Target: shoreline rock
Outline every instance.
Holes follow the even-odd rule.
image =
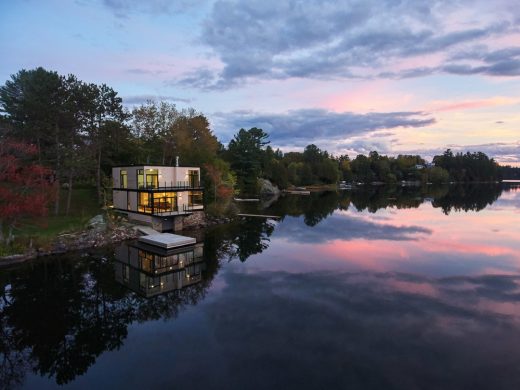
[[[0,257],[0,268],[23,263],[27,261],[42,257],[62,254],[90,248],[96,248],[114,244],[124,241],[138,238],[142,234],[131,224],[125,224],[111,228],[97,220],[95,224],[90,224],[86,230],[72,233],[65,233],[58,236],[52,243],[49,248],[43,248],[31,249],[25,253]],[[209,216],[206,215],[204,218],[189,226],[187,228],[195,230],[217,225],[231,222],[233,218]]]
[[[111,229],[90,229],[83,231],[72,233],[62,234],[55,239],[49,248],[41,248],[33,249],[26,253],[2,257],[0,259],[0,267],[8,266],[18,264],[41,257],[62,254],[89,248],[95,248],[105,246],[127,240],[136,238],[141,234],[131,226],[119,226]]]

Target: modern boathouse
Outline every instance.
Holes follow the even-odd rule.
[[[203,202],[203,188],[200,181],[200,167],[190,167],[146,165],[134,166],[116,167],[112,168],[113,181],[113,199],[114,209],[127,214],[129,219],[142,222],[151,226],[158,231],[177,230],[182,227],[182,218],[204,209]]]

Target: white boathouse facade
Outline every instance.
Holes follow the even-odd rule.
[[[116,167],[112,168],[113,186],[113,205],[116,210],[127,215],[129,219],[147,224],[159,231],[182,229],[182,217],[204,210],[203,200],[204,192],[200,179],[200,167],[163,166],[153,165],[140,165],[138,166],[128,166]]]

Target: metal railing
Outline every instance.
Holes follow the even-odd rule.
[[[149,184],[139,185],[137,189],[154,190],[168,190],[191,189],[200,189],[204,188],[201,185],[200,180],[195,181],[180,181],[172,182],[174,181],[166,182],[167,181],[162,182],[158,182],[157,185],[153,184]],[[122,190],[126,188],[120,187]]]

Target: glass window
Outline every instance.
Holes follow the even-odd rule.
[[[138,203],[138,211],[147,213],[151,213],[152,211],[152,206],[151,202],[152,198],[148,192],[139,192]]]
[[[158,188],[158,169],[147,169],[146,172],[146,188]]]
[[[139,189],[142,188],[144,188],[144,173],[143,169],[138,169],[137,172],[137,184]]]
[[[202,191],[189,191],[188,196],[188,205],[191,206],[202,206],[203,204],[203,196]]]
[[[153,193],[153,197],[154,213],[174,212],[178,211],[177,192],[157,192]]]
[[[125,170],[121,170],[120,173],[120,188],[128,188],[128,182],[127,171]]]
[[[192,188],[200,187],[199,172],[200,171],[194,170],[189,170],[188,173],[189,187]]]

